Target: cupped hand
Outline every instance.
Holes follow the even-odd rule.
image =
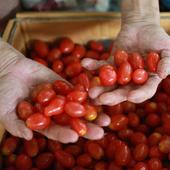
[[[16,112],[17,103],[21,100],[25,98],[29,95],[31,89],[36,85],[43,82],[52,82],[58,79],[63,79],[52,71],[44,66],[37,63],[31,60],[26,58],[12,47],[6,43],[0,41],[0,97],[0,121],[7,131],[13,135],[16,136],[27,139],[28,140],[32,138],[33,134],[31,130],[26,127],[24,122],[18,119]],[[39,132],[43,134],[47,137],[51,139],[59,141],[63,143],[76,142],[78,139],[78,134],[74,131],[68,127],[64,127],[57,125],[53,125],[45,130]],[[111,122],[107,115],[101,114],[97,120],[96,124],[88,123],[87,122],[88,132],[84,138],[94,139],[98,139],[103,138],[104,132],[101,126],[106,126]]]
[[[114,54],[115,49],[123,49],[129,52],[134,52],[136,51],[144,54],[149,51],[156,51],[161,53],[161,59],[158,65],[157,73],[153,74],[150,74],[148,81],[143,85],[138,86],[130,85],[120,88],[113,87],[111,88],[97,87],[90,89],[89,94],[91,98],[95,99],[96,104],[102,105],[115,105],[124,101],[128,101],[136,103],[140,103],[152,97],[155,93],[159,84],[166,76],[170,74],[170,37],[158,23],[140,21],[136,21],[131,23],[123,24],[121,30],[116,39],[114,43],[113,54]],[[87,58],[82,61],[82,65],[87,69],[94,70],[105,64],[114,62],[113,56],[111,56],[108,61],[99,61]]]

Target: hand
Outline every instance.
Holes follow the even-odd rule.
[[[49,69],[31,60],[24,57],[23,55],[7,44],[3,42],[0,42],[0,97],[0,121],[7,131],[11,133],[12,135],[27,139],[28,140],[32,138],[33,134],[31,130],[26,127],[24,122],[18,119],[15,110],[18,102],[28,96],[31,88],[37,84],[48,81],[48,82],[52,82],[58,79],[63,79]],[[67,127],[63,127],[58,125],[54,125],[43,131],[38,131],[43,134],[47,137],[51,139],[59,141],[63,143],[76,142],[78,138],[77,133],[71,129]],[[98,125],[93,124],[89,123],[87,124],[88,128],[88,132],[85,138],[94,139],[99,139],[103,137],[104,133],[103,129],[99,126],[107,126],[110,122],[107,115],[102,115],[97,119]]]
[[[111,88],[97,87],[89,90],[89,94],[91,98],[95,99],[96,104],[105,105],[115,105],[122,102],[127,100],[136,103],[140,103],[152,97],[155,93],[159,84],[166,76],[170,74],[170,40],[169,36],[158,23],[160,22],[149,20],[151,21],[137,20],[133,20],[133,22],[129,20],[128,23],[124,23],[119,34],[114,43],[113,53],[116,48],[121,49],[127,50],[129,52],[134,51],[138,51],[143,54],[146,52],[151,50],[161,52],[161,61],[159,62],[158,69],[156,74],[150,74],[149,80],[145,84],[141,86],[136,86],[128,85],[122,88],[117,89]],[[85,59],[81,62],[83,66],[88,69],[97,69],[102,65],[108,63],[113,63],[113,56],[107,61],[98,61],[90,59]]]

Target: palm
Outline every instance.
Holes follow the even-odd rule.
[[[148,51],[152,50],[161,52],[162,56],[162,59],[159,64],[158,69],[158,73],[150,75],[150,77],[146,84],[142,86],[129,85],[125,87],[117,89],[112,88],[108,89],[101,87],[91,89],[89,95],[94,99],[95,99],[97,104],[114,105],[127,100],[135,103],[139,103],[144,101],[150,98],[154,95],[161,80],[167,76],[170,72],[169,68],[170,66],[170,59],[169,55],[170,47],[170,40],[168,34],[158,25],[147,25],[143,23],[131,23],[133,24],[124,25],[114,43],[114,47],[113,52],[114,54],[114,49],[118,49],[117,48],[126,50],[130,52],[134,51],[138,51],[143,54]],[[85,59],[82,63],[85,68],[95,69],[106,63],[106,61],[102,61],[98,62],[89,59]],[[108,62],[113,62],[112,59],[114,58],[110,58]]]

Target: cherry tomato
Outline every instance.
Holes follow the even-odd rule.
[[[92,78],[90,82],[90,88],[96,87],[97,86],[101,86],[101,82],[99,77],[96,76]]]
[[[53,153],[53,152],[57,152],[57,151],[62,149],[62,147],[61,143],[57,142],[59,141],[50,140],[49,138],[48,143],[48,150]]]
[[[53,121],[54,119],[55,123],[60,125],[67,126],[69,124],[70,120],[70,116],[68,114],[64,113],[63,112],[61,116],[60,114],[58,115],[54,115],[53,117]]]
[[[72,101],[81,103],[85,101],[87,97],[87,93],[82,91],[75,90],[71,92],[67,95],[67,100],[70,101]]]
[[[48,117],[40,113],[35,113],[31,115],[26,121],[26,123],[27,127],[33,130],[41,130],[45,129],[50,125],[51,121],[52,120]]]
[[[132,74],[132,79],[135,84],[140,85],[145,83],[148,79],[148,73],[143,69],[136,69]]]
[[[107,106],[105,109],[106,113],[110,115],[117,114],[122,114],[123,112],[123,105],[121,104],[116,104],[118,105],[111,106]]]
[[[106,162],[102,161],[98,162],[97,162],[94,168],[96,170],[108,170],[107,167],[107,166]]]
[[[39,150],[38,143],[36,139],[34,138],[28,141],[25,141],[24,144],[24,149],[26,154],[30,157],[34,157],[38,154]]]
[[[149,170],[147,164],[143,162],[139,162],[134,166],[134,170]]]
[[[49,51],[47,58],[49,62],[53,62],[54,60],[59,59],[61,55],[61,51],[57,48],[53,48],[53,49]]]
[[[84,136],[87,132],[87,127],[85,123],[81,120],[78,118],[72,118],[70,121],[70,125],[72,129],[76,131],[79,135],[80,136]]]
[[[72,55],[80,59],[81,58],[83,58],[85,56],[86,50],[84,46],[79,44],[75,44],[75,46],[72,52]]]
[[[17,156],[15,165],[16,165],[17,170],[30,170],[30,169],[32,166],[32,162],[31,158],[30,158],[25,154],[21,154]]]
[[[166,103],[168,99],[168,94],[167,94],[163,92],[157,92],[155,96],[155,97],[156,102],[160,102],[163,103],[161,102]]]
[[[45,169],[50,168],[51,165],[54,159],[54,157],[52,153],[46,152],[44,153],[42,153],[36,157],[35,162],[37,168],[41,169]]]
[[[128,53],[126,51],[122,50],[116,50],[114,54],[114,61],[117,66],[119,66],[123,64],[123,63],[128,61]]]
[[[101,67],[99,71],[99,77],[102,85],[105,86],[111,86],[115,84],[117,80],[117,75],[115,69],[110,65],[105,65]]]
[[[63,167],[68,168],[73,168],[75,163],[74,157],[70,154],[64,151],[60,150],[59,150],[55,152],[55,157],[58,162],[60,162]]]
[[[150,113],[146,118],[146,122],[149,126],[154,127],[158,126],[160,123],[160,117],[155,113]]]
[[[66,67],[65,72],[67,76],[71,77],[78,76],[76,75],[80,74],[81,70],[82,72],[82,67],[80,63],[81,62],[73,62],[75,63],[71,63]]]
[[[64,107],[65,112],[70,116],[73,117],[81,117],[85,116],[86,112],[84,106],[80,104],[77,102],[66,102],[65,106]]]
[[[98,52],[102,52],[104,50],[104,46],[103,46],[102,42],[92,40],[91,42],[90,40],[88,44],[92,51],[93,50],[98,51]]]
[[[44,112],[45,116],[50,116],[57,115],[63,113],[64,109],[64,107],[66,100],[64,96],[57,95],[54,99],[51,100],[49,104],[45,107]]]
[[[17,110],[18,116],[20,119],[25,121],[33,112],[33,107],[29,102],[22,100],[24,101],[19,102],[18,107],[17,105]]]
[[[101,54],[100,58],[101,60],[105,60],[109,59],[110,55],[108,52],[105,52]]]
[[[78,156],[77,160],[77,164],[82,167],[88,167],[92,162],[92,158],[88,155],[90,154],[85,154],[87,153],[83,154],[79,156]]]
[[[60,43],[59,46],[59,50],[60,48],[61,52],[67,54],[72,52],[74,48],[74,44],[72,40],[68,38],[63,38]]]
[[[90,58],[99,60],[98,59],[100,58],[99,53],[93,50],[88,50],[85,55],[85,58]]]
[[[128,124],[128,119],[125,115],[121,114],[113,114],[111,118],[111,129],[117,131],[121,130],[126,128]]]
[[[69,56],[64,56],[62,60],[62,61],[64,64],[66,66],[72,63],[79,62],[80,62],[80,59],[75,56],[71,55],[67,55]]]
[[[96,119],[97,117],[97,110],[96,109],[93,105],[86,103],[85,102],[84,107],[86,111],[86,114],[84,118],[89,121],[92,121]]]
[[[133,127],[137,127],[139,125],[140,121],[140,120],[137,114],[132,112],[129,112],[128,115],[129,126]]]
[[[147,67],[150,72],[156,72],[157,68],[160,58],[159,54],[155,52],[151,52],[149,53],[148,54],[146,59],[146,63]]]
[[[134,70],[139,69],[143,69],[144,67],[144,61],[142,57],[139,53],[135,52],[133,53],[131,53],[128,60],[131,65],[133,69]]]
[[[37,102],[43,105],[46,105],[51,99],[55,97],[56,94],[54,90],[52,89],[43,89],[41,90],[40,90],[36,97]]]
[[[159,148],[162,153],[169,153],[170,151],[170,137],[168,136],[163,136],[159,143]]]
[[[126,101],[122,103],[123,111],[127,113],[131,112],[135,112],[136,110],[136,104],[133,103],[128,101]]]
[[[133,155],[135,160],[137,161],[141,161],[145,160],[145,159],[147,156],[149,151],[149,147],[145,144],[144,145],[143,143],[138,145],[134,148]]]
[[[17,146],[17,138],[15,137],[9,137],[7,138],[6,138],[2,144],[2,147],[1,151],[3,155],[7,155],[6,156],[11,154],[16,150]]]
[[[74,156],[76,156],[80,155],[81,151],[82,151],[81,147],[75,144],[70,145],[66,146],[65,150],[64,151]]]
[[[66,95],[72,91],[72,87],[67,83],[64,81],[60,80],[56,80],[53,84],[54,84],[54,88],[57,94],[64,95]]]
[[[132,69],[131,65],[127,62],[123,62],[118,69],[117,74],[117,78],[118,82],[120,85],[124,85],[128,84],[131,80],[132,74]]]
[[[132,134],[133,134],[133,130],[129,129],[122,129],[124,130],[120,130],[118,134],[119,138],[123,140],[129,140]]]
[[[60,60],[55,60],[54,62],[53,60],[52,68],[54,72],[59,73],[63,71],[64,66],[62,61]]]
[[[127,165],[130,161],[131,157],[130,149],[129,148],[125,143],[120,143],[122,144],[117,145],[115,149],[115,161],[117,165],[123,166]]]
[[[48,67],[48,63],[43,59],[38,57],[34,57],[34,60],[40,64],[44,65],[44,66]]]
[[[87,150],[90,156],[96,160],[100,160],[104,155],[104,152],[102,148],[98,143],[92,141],[88,143],[87,144]]]
[[[146,138],[145,134],[144,134],[140,132],[136,132],[132,134],[131,137],[131,142],[135,145],[141,144],[142,143],[146,143],[147,142],[147,138]]]
[[[145,111],[148,113],[156,113],[158,109],[157,103],[153,102],[149,102],[145,104]]]
[[[162,137],[162,135],[160,133],[156,132],[153,133],[149,136],[148,141],[150,146],[153,146],[158,144]]]
[[[150,158],[158,158],[162,159],[163,155],[164,154],[160,151],[158,146],[156,145],[151,147],[150,146],[149,154]]]
[[[40,40],[36,40],[34,43],[34,49],[39,56],[43,58],[47,56],[49,51],[48,46],[46,43]]]
[[[160,160],[157,158],[153,158],[149,160],[148,163],[148,169],[151,170],[160,170],[162,168],[162,164]]]
[[[90,87],[90,81],[88,76],[87,73],[81,73],[80,75],[79,73],[78,79],[78,83],[82,85],[84,86],[82,87],[84,87],[86,91],[88,91]]]

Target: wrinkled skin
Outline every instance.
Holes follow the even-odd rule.
[[[145,54],[146,52],[151,50],[161,52],[161,61],[159,62],[158,69],[156,74],[150,74],[150,77],[146,84],[141,86],[128,85],[122,88],[118,88],[114,87],[110,88],[98,87],[90,89],[89,94],[91,98],[95,99],[96,104],[103,105],[101,104],[108,105],[115,105],[122,102],[127,100],[135,103],[139,103],[144,101],[152,97],[155,93],[159,84],[166,76],[170,74],[170,40],[169,36],[159,24],[159,16],[154,20],[153,18],[147,19],[138,19],[138,17],[130,18],[126,23],[122,22],[122,27],[114,43],[113,53],[116,48],[126,50],[130,52],[133,51],[138,51],[142,54]],[[101,61],[99,62],[91,59],[87,59],[87,58],[82,61],[82,65],[86,68],[92,70],[99,68],[102,65],[108,63],[113,63],[113,56],[107,61]]]
[[[29,96],[30,91],[35,85],[46,81],[51,82],[58,79],[63,79],[49,69],[31,60],[24,57],[24,56],[9,45],[3,42],[0,42],[0,101],[0,121],[7,131],[11,133],[12,135],[27,139],[27,140],[31,139],[33,135],[32,131],[25,126],[24,122],[18,119],[16,113],[16,107],[18,102],[23,99]],[[49,138],[55,140],[59,141],[63,143],[76,142],[78,138],[77,133],[68,127],[62,127],[57,125],[53,125],[45,130],[40,132]],[[88,132],[85,138],[95,139],[99,139],[103,137],[104,133],[103,129],[99,126],[106,126],[111,122],[107,115],[101,113],[101,118],[99,115],[99,120],[95,124],[87,123],[88,128]]]

